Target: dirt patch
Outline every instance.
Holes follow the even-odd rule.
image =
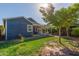
[[[55,48],[53,48],[47,46],[43,48],[40,53],[40,56],[69,56],[70,55],[70,51],[68,49],[64,48],[60,49],[62,48],[53,47]]]
[[[71,40],[75,41],[79,41],[79,37],[70,37]]]
[[[69,56],[71,52],[69,49],[65,48],[64,48],[60,46],[55,42],[51,42],[49,43],[48,41],[48,45],[46,45],[40,49],[40,54],[38,55],[43,56]]]

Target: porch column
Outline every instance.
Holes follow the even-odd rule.
[[[39,28],[41,35],[43,32],[42,31],[42,27]]]

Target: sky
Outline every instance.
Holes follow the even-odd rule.
[[[42,17],[40,11],[39,13],[39,9],[40,5],[39,7],[40,4],[32,3],[24,3],[26,4],[22,3],[24,4],[20,3],[15,3],[17,4],[13,3],[3,3],[1,4],[0,2],[0,25],[4,24],[3,23],[3,18],[9,18],[14,17],[23,16],[28,18],[29,17],[33,18],[34,20],[41,24],[44,24],[44,22],[41,17]],[[57,3],[53,4],[55,8],[55,10],[57,10],[63,7],[67,7],[71,5],[72,4],[64,3]]]

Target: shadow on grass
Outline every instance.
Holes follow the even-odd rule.
[[[19,44],[19,42],[15,42],[9,41],[4,41],[0,43],[0,49],[7,48],[11,46],[13,46]]]
[[[27,42],[37,40],[41,39],[42,38],[42,39],[47,37],[47,38],[51,36],[43,36],[45,37],[39,37],[29,38],[27,39],[26,37],[25,42]]]
[[[67,46],[64,44],[63,44],[62,40],[60,44],[64,47],[65,47],[66,50],[69,51],[69,55],[75,56],[79,56],[79,52],[74,49],[73,51]],[[72,45],[74,47],[78,48],[79,46],[75,46],[71,39],[66,37],[63,37],[63,38],[68,40],[70,45]],[[63,49],[62,51],[64,51]]]
[[[61,50],[65,55],[62,56],[79,56],[79,52],[71,51],[70,49],[66,48],[65,48]]]
[[[13,40],[1,41],[0,44],[0,49],[8,48],[9,47],[14,46],[21,43],[26,42],[37,40],[41,39],[42,38],[46,38],[47,36],[43,37],[39,37],[29,38],[28,39],[26,38],[25,37],[23,42],[22,42],[18,39]]]

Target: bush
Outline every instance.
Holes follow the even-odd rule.
[[[51,28],[49,28],[48,30],[50,34],[51,32],[52,31],[52,35],[53,34],[57,33],[57,28],[52,28],[53,29],[51,30]]]
[[[74,36],[79,37],[79,27],[75,27],[77,28],[72,28],[71,35]]]
[[[19,33],[18,37],[20,40],[20,42],[24,42],[24,37],[20,34]]]

